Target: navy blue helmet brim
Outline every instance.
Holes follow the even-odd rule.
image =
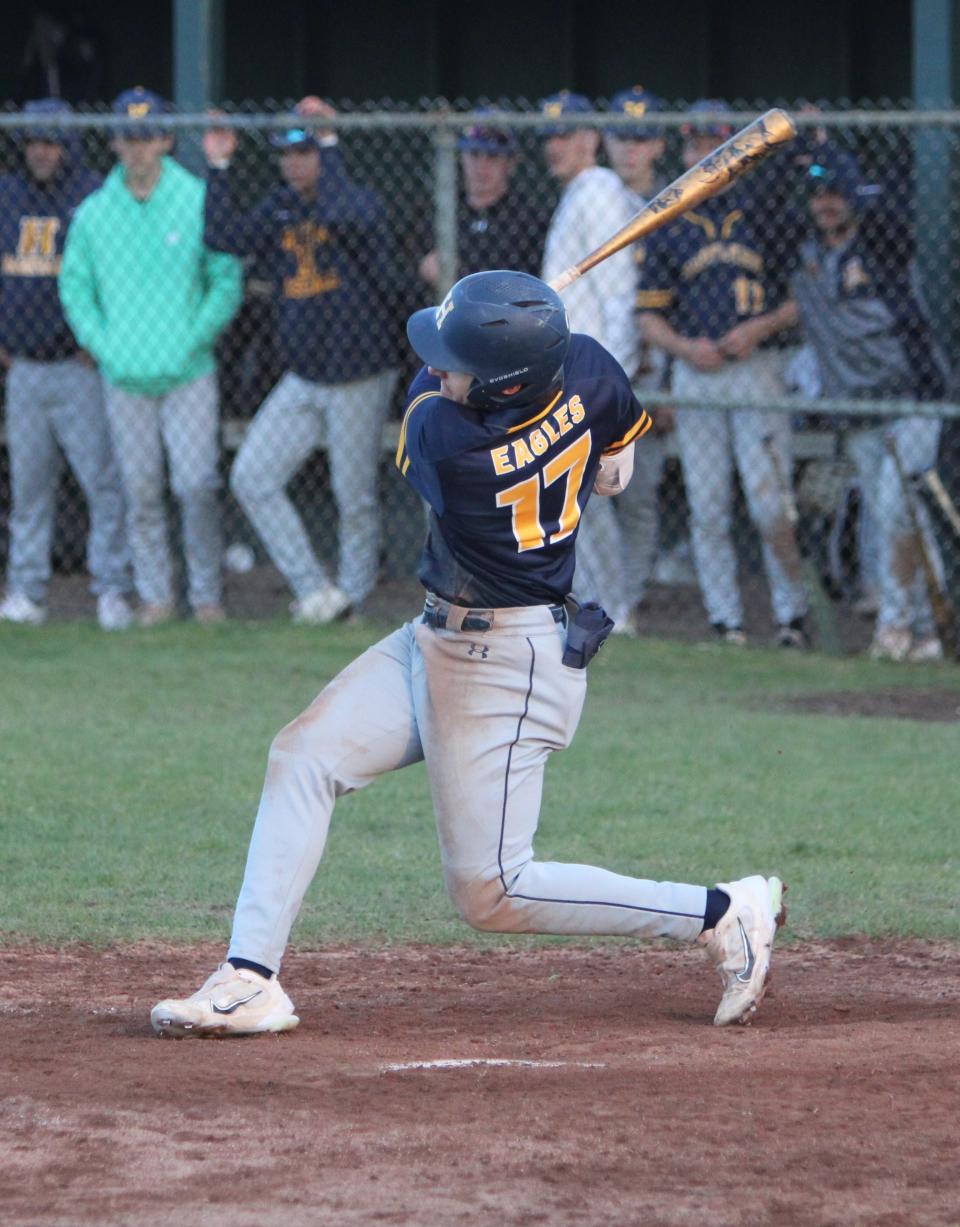
[[[430,307],[419,310],[409,317],[406,327],[407,337],[414,351],[426,365],[439,370],[464,373],[473,373],[460,371],[462,364],[443,343],[441,330],[437,328],[436,320],[438,307]]]

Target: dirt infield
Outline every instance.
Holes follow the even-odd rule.
[[[845,942],[787,948],[776,953],[774,991],[754,1027],[719,1030],[710,1025],[719,982],[697,949],[617,946],[410,948],[291,954],[283,977],[303,1019],[296,1033],[253,1040],[160,1042],[149,1034],[148,1009],[160,996],[197,986],[219,952],[143,945],[105,953],[5,949],[1,966],[0,1201],[4,1225],[169,1224],[471,1224],[817,1225],[956,1224],[960,1219],[957,1107],[960,1084],[960,950],[946,945]]]

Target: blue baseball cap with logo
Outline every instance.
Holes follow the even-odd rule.
[[[281,151],[294,150],[320,149],[321,145],[316,133],[312,129],[304,127],[296,127],[273,133],[269,138],[270,144]]]
[[[26,101],[21,111],[24,116],[58,116],[72,113],[72,108],[68,102],[54,98]],[[66,144],[68,139],[67,130],[52,123],[50,126],[40,126],[25,128],[22,135],[23,142],[38,141]]]
[[[692,118],[682,125],[681,131],[685,137],[696,136],[711,136],[725,139],[732,135],[733,129],[731,123],[699,120],[695,118],[700,115],[725,112],[729,110],[729,105],[722,99],[699,99],[691,104],[687,109],[687,114]]]
[[[573,93],[568,90],[562,90],[543,99],[540,104],[540,114],[548,121],[572,116],[590,114],[595,110],[593,103],[584,95]],[[544,138],[572,132],[578,127],[588,126],[584,124],[558,124],[548,122],[537,127],[536,132],[539,137]]]
[[[459,151],[509,157],[517,153],[518,145],[515,134],[510,130],[502,127],[496,122],[500,113],[492,108],[477,108],[477,122],[462,132],[458,140]]]
[[[817,195],[826,192],[834,192],[842,196],[849,202],[855,204],[859,202],[863,189],[863,181],[858,162],[854,156],[839,150],[824,149],[817,154],[807,170],[805,184],[808,196]]]
[[[112,104],[112,113],[133,119],[153,122],[127,126],[117,130],[116,135],[128,139],[148,139],[169,134],[169,127],[160,122],[161,117],[170,113],[171,107],[169,103],[155,93],[140,86],[121,92]]]
[[[614,95],[610,102],[610,109],[612,113],[627,115],[640,120],[665,109],[663,101],[657,96],[639,84],[621,91]],[[653,123],[643,122],[634,126],[620,126],[609,129],[609,134],[622,140],[643,140],[658,139],[664,136],[664,127]]]

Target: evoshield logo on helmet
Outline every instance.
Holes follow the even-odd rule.
[[[436,328],[439,331],[447,317],[454,308],[455,304],[452,297],[452,292],[449,292],[441,304],[437,309],[436,314]]]

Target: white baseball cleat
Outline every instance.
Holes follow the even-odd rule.
[[[170,999],[159,1002],[151,1011],[151,1024],[158,1035],[178,1038],[197,1037],[239,1036],[293,1030],[299,1023],[292,1003],[275,977],[268,980],[248,968],[238,969],[225,962],[213,973],[196,993],[185,999]]]
[[[293,602],[290,607],[293,623],[298,624],[323,625],[332,622],[346,615],[350,610],[352,603],[346,593],[334,585],[327,585],[308,594],[299,600]]]
[[[116,592],[108,592],[99,596],[97,602],[97,620],[101,629],[109,631],[123,631],[132,627],[134,623],[134,614],[129,604],[123,594]]]
[[[722,1026],[735,1022],[747,1023],[752,1019],[766,991],[776,928],[786,920],[783,896],[785,888],[779,878],[754,875],[729,884],[720,883],[717,887],[730,897],[730,906],[715,928],[700,936],[707,954],[719,972],[724,988],[714,1019],[714,1025]]]
[[[45,606],[31,600],[26,594],[18,592],[10,592],[0,604],[0,620],[18,624],[38,626],[45,623],[47,616],[47,610]]]

